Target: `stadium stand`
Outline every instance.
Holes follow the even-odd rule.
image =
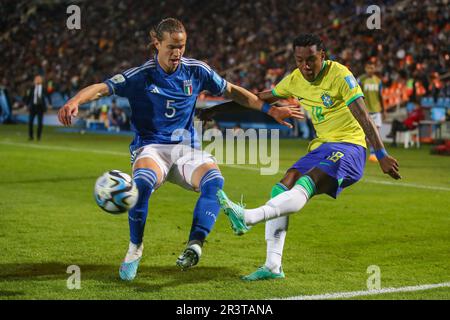
[[[269,89],[295,67],[290,50],[291,42],[295,35],[305,31],[319,33],[327,45],[327,56],[346,65],[357,75],[362,74],[365,60],[371,59],[377,63],[378,72],[384,83],[383,97],[388,109],[395,110],[411,101],[418,101],[425,108],[450,110],[450,89],[448,40],[450,31],[445,1],[425,0],[412,3],[386,0],[381,2],[382,25],[380,30],[368,30],[366,24],[367,14],[365,1],[308,2],[293,0],[280,1],[264,0],[245,2],[237,0],[220,1],[189,0],[181,2],[174,0],[144,2],[127,0],[78,1],[82,14],[81,30],[68,30],[65,26],[69,1],[4,1],[0,3],[0,31],[0,48],[2,55],[0,62],[1,77],[6,77],[14,110],[20,110],[26,85],[35,73],[45,74],[54,109],[58,108],[81,87],[93,83],[133,66],[139,65],[149,57],[148,31],[162,17],[173,16],[182,20],[186,26],[189,38],[186,55],[205,61],[230,81],[255,91]],[[205,95],[199,101],[199,106],[209,106],[218,102]],[[118,107],[128,107],[127,99],[117,99]],[[108,98],[97,103],[110,105],[112,99]]]

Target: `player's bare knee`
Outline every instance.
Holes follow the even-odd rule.
[[[280,182],[281,183],[288,189],[290,190],[295,184],[302,175],[298,170],[294,169],[289,169],[291,170],[288,170],[283,178]]]
[[[308,171],[306,175],[307,175],[311,178],[315,185],[316,189],[316,194],[330,193],[331,192],[335,189],[337,181],[319,168],[316,167]]]
[[[205,163],[200,166],[193,171],[192,176],[192,180],[191,178],[192,185],[195,189],[199,189],[201,181],[207,172],[214,169],[220,172],[220,170],[216,163],[212,162],[208,163]]]
[[[149,157],[145,157],[137,160],[136,161],[133,166],[133,171],[144,168],[150,169],[154,171],[156,173],[158,182],[157,183],[158,185],[162,182],[163,178],[163,172],[157,162],[153,159]]]

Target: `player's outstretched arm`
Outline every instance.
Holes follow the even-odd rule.
[[[200,120],[204,121],[208,121],[212,120],[216,113],[229,107],[238,104],[237,102],[233,101],[227,101],[229,102],[222,103],[210,108],[204,109],[199,110],[198,117],[199,115]],[[270,104],[277,102],[280,98],[273,96],[272,92],[269,90],[261,92],[257,93],[256,94],[257,97],[265,102],[267,102]]]
[[[228,82],[227,87],[224,94],[226,98],[234,101],[245,107],[264,112],[274,118],[277,122],[291,128],[293,126],[284,120],[288,118],[301,119],[304,117],[300,109],[299,105],[288,105],[280,107],[271,106],[269,102],[265,101],[267,99],[262,99],[257,96],[244,88],[235,85]]]
[[[271,90],[266,90],[268,91],[263,91],[256,94],[258,98],[267,102],[271,104],[276,102],[281,99],[279,98],[274,96]]]
[[[399,173],[399,166],[396,159],[388,155],[385,149],[382,141],[378,131],[375,125],[369,115],[366,108],[363,98],[360,97],[350,104],[349,108],[353,115],[359,123],[364,131],[365,134],[371,145],[374,147],[376,155],[379,161],[381,168],[385,174],[389,174],[392,178],[396,179],[400,179],[401,177]]]
[[[99,84],[94,84],[87,87],[78,92],[75,96],[68,101],[66,103],[63,107],[61,107],[58,113],[58,118],[61,124],[65,126],[70,126],[72,123],[72,117],[76,116],[78,112],[79,105],[98,99],[103,96],[109,95],[109,91],[108,86],[104,83],[97,83]]]

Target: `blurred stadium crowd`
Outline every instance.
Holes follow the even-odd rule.
[[[414,100],[419,96],[450,97],[450,81],[448,75],[450,60],[449,44],[450,32],[448,1],[425,0],[421,1],[389,1],[377,2],[382,10],[381,30],[369,30],[366,25],[366,2],[341,0],[326,2],[322,1],[274,0],[243,1],[167,0],[162,1],[105,0],[101,1],[75,1],[81,7],[81,30],[66,29],[67,6],[73,2],[61,1],[1,1],[0,6],[0,47],[2,54],[0,65],[2,83],[9,88],[10,96],[15,106],[19,105],[35,74],[45,75],[48,93],[58,92],[67,98],[84,86],[104,79],[128,68],[141,64],[149,58],[149,29],[162,18],[172,16],[184,21],[188,34],[187,56],[206,61],[229,80],[255,91],[269,88],[295,67],[290,48],[291,41],[299,32],[316,32],[324,39],[329,57],[346,65],[357,75],[364,73],[364,63],[370,59],[377,63],[378,72],[384,83],[386,105],[393,105],[401,101]]]

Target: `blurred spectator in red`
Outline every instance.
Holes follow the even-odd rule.
[[[393,140],[392,146],[397,147],[396,140],[396,132],[403,132],[413,130],[418,126],[419,122],[425,118],[423,110],[419,103],[415,103],[415,107],[413,111],[410,112],[408,116],[405,120],[401,121],[394,119],[392,123],[391,132],[387,136],[388,138],[392,138]]]

